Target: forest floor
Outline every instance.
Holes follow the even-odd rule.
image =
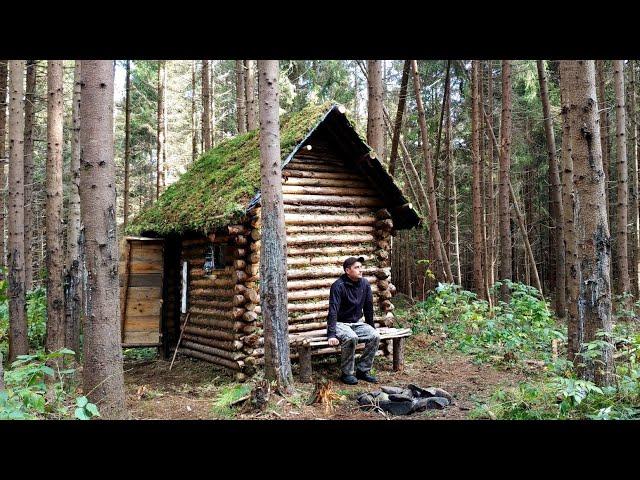
[[[403,372],[393,372],[391,358],[376,357],[374,369],[379,381],[379,386],[361,382],[354,386],[343,385],[338,379],[338,355],[314,360],[314,376],[328,378],[334,399],[329,406],[318,403],[306,405],[314,389],[314,384],[295,383],[296,394],[288,398],[272,394],[265,409],[259,412],[243,413],[242,406],[219,408],[219,399],[243,387],[222,370],[208,363],[178,355],[172,370],[169,370],[170,361],[157,358],[136,359],[125,355],[125,377],[128,407],[133,419],[332,419],[386,419],[385,414],[359,409],[356,398],[359,393],[378,389],[380,385],[404,386],[411,383],[424,387],[441,387],[453,395],[454,403],[443,410],[431,410],[406,416],[388,418],[407,419],[466,419],[475,407],[489,398],[497,389],[513,386],[537,374],[536,369],[526,370],[505,366],[482,365],[474,363],[472,357],[456,352],[444,351],[436,338],[421,334],[409,338],[405,352],[405,366]],[[294,362],[294,379],[297,380],[297,366]],[[245,388],[253,386],[250,379]]]

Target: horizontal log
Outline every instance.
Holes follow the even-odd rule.
[[[287,279],[292,280],[333,277],[337,278],[345,272],[340,265],[335,267],[330,266],[328,267],[312,267],[305,269],[289,269],[287,273]],[[390,269],[380,269],[374,266],[369,268],[365,265],[363,272],[364,276],[374,275],[378,278],[386,278],[390,276]]]
[[[375,196],[376,192],[369,186],[361,187],[352,187],[320,186],[299,186],[283,184],[282,189],[283,194],[319,195],[362,196]]]
[[[327,186],[349,188],[347,187],[360,188],[364,188],[369,186],[367,183],[361,180],[352,180],[339,178],[335,179],[325,178],[314,178],[302,177],[287,175],[283,175],[283,186],[287,185],[306,186]]]
[[[253,252],[249,257],[249,263],[252,264],[258,264],[260,259],[260,252]]]
[[[250,236],[253,241],[256,241],[260,240],[261,236],[261,232],[260,228],[255,228],[251,230]]]
[[[309,289],[325,287],[329,287],[339,278],[334,276],[335,277],[322,278],[299,280],[292,280],[287,282],[288,291]],[[374,276],[363,277],[371,284],[373,284],[379,280]]]
[[[340,214],[344,215],[367,214],[372,214],[372,207],[343,206],[323,205],[292,205],[284,204],[283,206],[285,214],[290,213],[309,214],[313,213],[324,214]]]
[[[337,206],[372,207],[384,205],[384,201],[380,197],[366,196],[342,196],[320,195],[283,194],[283,203],[291,205],[310,205]]]
[[[262,338],[261,336],[256,333],[248,335],[242,337],[241,340],[245,346],[254,347],[259,344],[259,339]]]
[[[196,297],[197,296],[211,298],[227,298],[231,299],[234,294],[234,289],[222,289],[210,288],[209,284],[202,281],[193,281],[189,283],[191,288],[189,292],[190,296]]]
[[[324,297],[329,298],[330,288],[325,288],[323,289],[319,289],[299,290],[288,292],[288,299],[292,301],[318,298],[322,298]],[[376,294],[378,291],[378,287],[376,284],[372,284],[371,287],[373,293]],[[389,299],[390,297],[384,297]]]
[[[253,242],[249,245],[251,253],[252,252],[260,252],[261,244],[261,242],[260,241],[256,241],[254,242]]]
[[[200,282],[198,286],[204,286],[204,285],[214,288],[233,287],[236,283],[235,279],[231,277],[226,275],[218,277],[208,277],[200,275],[196,275],[194,271],[192,271],[191,282],[192,286],[196,280]]]
[[[240,270],[236,270],[235,273],[235,277],[236,283],[242,283],[246,281],[247,281],[248,277],[249,277],[245,271]]]
[[[291,226],[286,226],[286,235],[304,233],[323,233],[325,234],[351,232],[349,233],[362,232],[369,233],[373,235],[375,231],[374,226],[362,225],[310,225],[312,226],[304,225],[295,225]]]
[[[235,319],[241,317],[244,312],[244,309],[232,308],[227,309],[223,309],[203,308],[192,305],[190,311],[194,314],[202,315],[207,316],[224,319]],[[237,310],[242,310],[242,313],[238,314]]]
[[[299,312],[320,310],[324,309],[328,309],[329,303],[328,299],[325,301],[309,303],[293,304],[288,304],[288,312]]]
[[[258,329],[258,327],[254,324],[243,324],[241,331],[246,334],[250,334],[255,333]]]
[[[211,355],[200,351],[187,348],[182,348],[178,350],[182,354],[203,360],[235,370],[241,370],[244,366],[244,362],[241,360],[237,361],[233,361],[223,358],[216,356]]]
[[[327,256],[332,255],[348,256],[352,256],[354,248],[357,249],[357,253],[360,255],[374,254],[376,247],[370,244],[359,245],[355,248],[353,245],[345,244],[346,245],[334,246],[323,246],[305,245],[297,247],[288,247],[287,250],[288,256],[300,256],[323,255]]]
[[[260,270],[260,266],[256,263],[252,263],[252,264],[247,265],[245,271],[249,277],[250,277],[254,276],[258,274]]]
[[[236,294],[238,295],[234,295],[232,303],[233,306],[243,306],[246,302],[246,298],[241,294]]]
[[[215,233],[210,233],[208,236],[209,241],[212,243],[219,244],[223,243],[226,244],[231,242],[237,236],[233,235],[229,235],[225,233],[217,232]]]
[[[241,259],[247,256],[247,249],[245,248],[234,248],[232,251],[232,255],[237,259]]]
[[[258,318],[258,314],[254,313],[256,312],[246,311],[243,315],[243,320],[247,322],[253,322]]]
[[[246,266],[247,264],[245,260],[241,259],[235,259],[233,263],[233,267],[237,270],[242,270],[247,267]]]
[[[327,164],[326,162],[320,163],[309,162],[303,161],[298,161],[294,159],[287,164],[287,166],[294,170],[308,171],[319,172],[327,172],[343,174],[354,173],[346,169],[345,166],[340,164]]]
[[[260,298],[259,295],[257,291],[251,288],[247,288],[243,293],[244,296],[247,301],[254,304],[259,303]]]
[[[248,239],[246,236],[240,235],[236,235],[238,236],[233,237],[233,242],[234,244],[239,246],[243,246],[248,244]]]
[[[218,348],[228,351],[239,351],[242,349],[243,345],[242,341],[238,340],[228,341],[215,339],[187,333],[185,329],[185,333],[184,333],[182,338],[187,339]]]
[[[220,309],[221,311],[230,310],[234,305],[232,301],[208,300],[203,299],[196,296],[192,294],[189,302],[190,306],[202,309]]]
[[[248,312],[254,312],[255,310],[258,306],[256,303],[246,303],[244,306],[244,307],[247,311]]]
[[[387,280],[379,280],[377,281],[379,289],[382,290],[387,290],[389,287],[390,282]]]
[[[366,233],[353,234],[345,233],[347,234],[323,235],[287,235],[287,245],[299,245],[313,243],[328,244],[356,244],[376,241],[373,235]]]
[[[228,224],[227,229],[229,235],[232,236],[240,234],[247,234],[248,230],[246,226],[244,225],[229,225]]]
[[[184,328],[184,332],[193,335],[203,337],[229,341],[239,340],[240,336],[236,334],[228,332],[215,329],[210,329],[198,327],[188,325]]]
[[[235,361],[244,359],[246,356],[245,354],[239,351],[231,352],[218,348],[203,344],[202,344],[196,340],[188,339],[184,338],[184,341],[182,342],[182,346],[220,357]]]
[[[240,321],[227,320],[212,318],[200,315],[191,315],[189,319],[189,323],[196,326],[211,327],[224,330],[227,330],[231,332],[241,332],[245,324]]]
[[[285,223],[287,226],[302,225],[358,225],[373,226],[375,223],[375,217],[369,214],[318,214],[318,215],[299,213],[285,213]]]
[[[362,177],[354,173],[328,172],[322,172],[299,168],[293,168],[290,162],[283,170],[283,177],[290,177],[322,179],[337,179],[344,180],[361,181]],[[298,163],[293,165],[299,165]]]

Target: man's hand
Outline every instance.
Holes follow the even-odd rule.
[[[328,344],[331,346],[336,346],[340,343],[338,339],[334,337],[328,339]]]

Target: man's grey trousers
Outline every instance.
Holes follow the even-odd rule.
[[[358,341],[365,341],[365,347],[357,363],[357,369],[363,372],[369,372],[372,367],[374,358],[380,342],[380,336],[377,330],[368,324],[363,322],[353,323],[347,323],[337,322],[336,327],[336,337],[341,341],[341,370],[344,375],[354,375],[355,359],[355,351]]]

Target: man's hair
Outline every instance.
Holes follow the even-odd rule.
[[[358,262],[363,263],[365,259],[361,256],[359,257],[348,257],[343,263],[343,269],[346,271],[347,268],[351,267],[354,263]]]

